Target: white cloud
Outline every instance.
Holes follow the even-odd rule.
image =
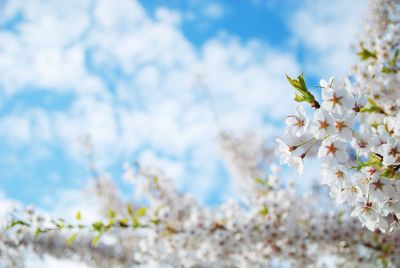
[[[2,55],[7,56],[13,67],[0,63],[0,69],[8,69],[0,79],[7,89],[9,95],[30,87],[43,87],[53,91],[66,90],[74,92],[76,97],[65,111],[41,111],[40,120],[44,135],[32,134],[37,125],[28,119],[32,109],[28,106],[21,119],[11,115],[1,120],[20,127],[20,135],[9,135],[7,139],[30,144],[32,138],[63,144],[72,157],[81,152],[77,138],[87,133],[91,134],[95,145],[95,151],[103,167],[119,156],[127,157],[145,145],[151,150],[164,152],[157,156],[163,158],[173,158],[196,168],[197,174],[188,176],[188,168],[177,173],[181,180],[191,180],[195,177],[201,177],[211,181],[216,174],[217,150],[215,140],[217,130],[203,91],[196,86],[196,77],[201,72],[221,115],[224,125],[234,130],[262,125],[263,117],[280,118],[288,111],[291,98],[283,73],[288,72],[298,72],[298,66],[292,54],[278,52],[259,41],[242,42],[227,34],[221,34],[205,43],[200,49],[196,49],[183,35],[177,24],[166,18],[166,10],[159,12],[164,19],[152,20],[137,1],[98,1],[91,12],[87,4],[80,4],[72,9],[81,25],[75,29],[69,29],[65,25],[74,24],[68,16],[59,13],[59,8],[68,8],[45,2],[38,6],[20,6],[30,19],[28,23],[22,22],[20,34],[3,34],[0,38],[4,47]],[[216,14],[217,7],[213,6],[209,9]],[[187,154],[193,154],[193,160],[188,160]],[[59,37],[58,26],[64,34]]]
[[[304,66],[304,71],[310,74],[321,76],[340,76],[348,74],[351,66],[356,59],[352,46],[358,43],[357,37],[361,30],[362,21],[369,1],[359,0],[347,1],[349,0],[338,0],[334,1],[328,0],[306,0],[302,1],[290,0],[283,1],[277,0],[253,0],[251,1],[256,7],[265,8],[271,12],[276,12],[284,19],[288,26],[291,34],[293,48],[303,48],[302,55]]]
[[[337,75],[347,75],[351,66],[356,60],[354,51],[351,50],[351,45],[357,45],[357,35],[361,30],[362,18],[368,1],[358,0],[351,1],[345,0],[332,1],[326,0],[320,1],[305,1],[300,4],[295,12],[289,17],[288,22],[294,35],[294,41],[304,45],[306,49],[306,56],[305,63],[308,71],[318,75],[326,76]]]
[[[94,14],[96,21],[101,28],[107,29],[123,31],[129,30],[133,27],[139,27],[148,20],[144,8],[140,5],[138,1],[125,0],[121,0],[117,3],[112,0],[104,0],[96,2],[94,10]]]
[[[182,21],[182,15],[180,12],[163,7],[159,7],[155,12],[155,16],[157,19],[158,20],[168,24],[177,25],[179,25]]]
[[[74,97],[67,108],[53,111],[28,106],[18,114],[10,113],[0,120],[2,135],[6,142],[29,144],[34,140],[47,146],[61,144],[73,160],[82,153],[78,138],[86,134],[91,134],[95,147],[96,157],[102,168],[114,163],[116,158],[128,158],[139,152],[138,157],[150,162],[158,158],[163,167],[170,165],[169,175],[178,176],[179,184],[189,188],[189,182],[201,182],[203,187],[190,186],[198,197],[203,196],[218,176],[218,150],[216,142],[217,129],[204,92],[198,84],[199,74],[213,99],[224,126],[234,131],[257,127],[266,137],[278,133],[276,127],[265,124],[265,120],[279,121],[293,108],[292,93],[283,74],[296,74],[301,72],[294,53],[277,50],[258,40],[241,41],[231,34],[221,33],[207,41],[199,49],[192,45],[179,28],[180,13],[164,8],[158,8],[155,20],[149,16],[139,2],[127,0],[122,1],[100,0],[91,5],[85,1],[77,1],[75,5],[67,6],[62,2],[7,2],[5,12],[9,18],[13,12],[22,11],[27,19],[18,24],[18,33],[0,32],[0,83],[5,91],[5,101],[18,92],[43,88],[57,94],[61,91],[72,93]],[[297,41],[316,51],[318,72],[323,69],[330,73],[342,67],[333,59],[343,59],[344,46],[353,30],[345,30],[332,36],[337,27],[350,29],[356,18],[350,17],[345,1],[339,1],[335,8],[309,2],[296,11],[292,25]],[[222,7],[209,4],[209,13],[222,15]],[[313,65],[307,62],[308,69],[313,70]],[[339,13],[339,18],[331,16]]]

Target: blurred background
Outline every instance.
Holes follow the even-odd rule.
[[[162,169],[173,180],[181,191],[191,193],[203,203],[213,206],[235,195],[234,187],[219,153],[218,134],[221,129],[232,133],[257,132],[272,146],[275,137],[283,134],[284,117],[294,110],[293,93],[285,78],[285,73],[295,76],[304,71],[310,85],[317,85],[320,78],[346,75],[355,59],[354,52],[365,6],[366,0],[306,1],[251,0],[219,1],[187,0],[100,0],[38,1],[0,0],[0,187],[3,201],[15,200],[23,204],[31,204],[48,211],[78,210],[84,198],[79,190],[90,180],[91,174],[85,145],[90,141],[97,170],[110,173],[123,192],[128,195],[130,190],[121,177],[123,163],[135,161]],[[299,180],[306,186],[313,173],[307,171]],[[287,176],[295,176],[287,170]]]

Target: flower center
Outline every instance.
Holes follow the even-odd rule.
[[[357,193],[358,191],[356,187],[355,186],[351,186],[350,191],[354,193]]]
[[[383,189],[384,184],[380,181],[382,180],[379,180],[371,184],[374,185],[374,191],[378,190],[382,191]]]
[[[333,155],[337,152],[337,148],[335,147],[333,143],[332,144],[325,146],[327,150],[327,154],[333,154]]]
[[[362,149],[366,148],[367,144],[368,143],[362,140],[358,142],[358,144],[359,148],[363,148]]]
[[[346,126],[345,121],[336,121],[335,126],[339,132],[342,131],[343,128],[347,127],[347,124]]]
[[[304,125],[304,120],[301,120],[301,119],[297,117],[296,120],[296,124],[295,125],[299,127],[303,127]]]
[[[318,120],[319,124],[320,124],[319,129],[325,129],[329,127],[329,122],[328,124],[327,120],[321,121],[323,120]]]
[[[338,96],[335,94],[333,94],[332,98],[329,100],[331,101],[333,105],[340,105],[341,103],[342,98],[343,98],[342,96]]]
[[[335,172],[335,175],[339,178],[343,178],[344,177],[344,173],[342,171],[338,170]]]
[[[389,152],[389,155],[396,156],[398,152],[397,149],[398,148],[391,148]]]

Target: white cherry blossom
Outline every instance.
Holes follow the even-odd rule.
[[[302,136],[308,130],[309,120],[307,116],[303,107],[302,106],[298,106],[296,110],[294,115],[288,116],[285,120],[285,122],[288,127],[289,132],[293,135],[297,136],[298,137]]]
[[[353,136],[352,133],[352,128],[353,124],[354,114],[353,112],[349,112],[341,114],[336,114],[334,118],[334,125],[336,130],[335,135],[340,139],[344,141],[351,141]]]
[[[367,129],[368,130],[360,130],[360,132],[356,132],[353,136],[352,141],[351,139],[351,144],[354,149],[359,156],[367,157],[369,155],[371,147],[371,138],[372,134],[371,130]]]
[[[324,140],[323,141],[319,149],[318,153],[318,157],[325,161],[331,162],[344,163],[348,161],[349,160],[349,156],[347,152],[347,146],[344,142],[334,138],[329,137]]]
[[[334,187],[341,188],[351,182],[346,169],[344,165],[334,165],[336,166],[332,167],[329,165],[325,165],[322,169],[322,178],[321,182],[322,184],[326,184]]]
[[[395,214],[397,218],[400,218],[400,202],[395,200],[389,199],[382,204],[382,209],[381,207],[382,214],[385,218],[387,216],[390,214]]]
[[[276,139],[277,144],[278,142],[278,147],[275,153],[279,156],[281,165],[282,164],[287,164],[290,166],[295,167],[296,171],[299,176],[303,171],[303,156],[298,156],[293,153],[293,151],[297,149],[297,146],[289,146],[280,139]]]
[[[322,139],[334,133],[335,133],[335,123],[334,119],[326,110],[322,109],[317,109],[319,110],[315,111],[312,123],[311,130],[314,135],[317,139]]]
[[[301,175],[303,171],[304,167],[304,165],[303,158],[299,156],[293,156],[288,163],[289,167],[290,166],[296,167],[295,168],[297,175]]]
[[[292,155],[293,147],[288,146],[286,143],[281,140],[282,139],[277,138],[276,141],[278,144],[277,151],[276,149],[276,154],[279,158],[280,160],[280,164],[286,164],[290,162],[292,157]]]
[[[360,219],[364,226],[366,226],[369,230],[374,231],[379,228],[382,232],[385,232],[388,228],[388,223],[378,214],[374,208],[372,203],[368,203],[366,204],[355,208],[351,214],[351,216],[358,217]]]
[[[321,79],[319,83],[320,87],[324,90],[333,90],[334,84],[334,77],[331,77],[327,80],[329,81],[322,79]]]
[[[330,191],[331,196],[335,199],[337,205],[338,204],[342,204],[346,202],[350,205],[355,205],[357,202],[359,198],[361,192],[357,185],[353,184],[348,184],[343,187],[331,187],[331,193]]]
[[[329,89],[323,89],[322,92],[322,97],[323,101],[321,105],[321,107],[327,110],[328,111],[330,111],[341,114],[345,112],[347,110],[352,108],[353,100],[351,95],[344,89],[333,89],[327,88]]]
[[[376,152],[378,151],[380,146],[386,143],[390,136],[389,135],[385,129],[384,126],[380,125],[373,131],[374,131],[371,137],[370,138],[371,150],[372,152]]]
[[[373,175],[369,183],[369,191],[371,198],[372,199],[378,201],[385,201],[389,199],[387,198],[394,196],[395,194],[394,188],[393,188],[388,179],[379,177],[378,175]]]
[[[396,138],[392,137],[387,140],[387,142],[383,144],[377,149],[377,153],[379,153],[383,158],[382,164],[386,165],[392,165],[400,162],[400,145]]]

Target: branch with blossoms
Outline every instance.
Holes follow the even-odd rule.
[[[367,228],[373,231],[377,228],[384,232],[395,228],[398,222],[399,194],[397,188],[399,184],[397,178],[400,178],[399,168],[400,152],[398,145],[398,139],[394,134],[394,130],[386,123],[369,125],[362,122],[359,115],[367,116],[371,114],[378,113],[388,117],[370,96],[355,93],[350,91],[346,83],[339,83],[337,87],[331,77],[329,81],[321,80],[320,85],[322,99],[320,107],[315,107],[310,121],[304,109],[298,106],[295,114],[286,118],[287,132],[297,136],[308,135],[313,137],[302,144],[287,145],[279,139],[278,153],[281,163],[296,166],[296,170],[301,173],[303,166],[303,160],[312,147],[316,147],[318,151],[317,155],[321,162],[323,179],[322,183],[330,186],[330,193],[338,204],[345,203],[354,208],[352,215],[357,216]],[[299,154],[295,154],[300,150],[302,150]]]
[[[319,200],[314,196],[297,196],[293,183],[283,188],[279,180],[263,182],[264,192],[259,194],[250,207],[231,200],[214,209],[210,209],[199,205],[192,197],[180,194],[170,187],[168,179],[159,175],[155,180],[153,171],[144,168],[138,173],[128,167],[125,174],[128,178],[144,184],[141,188],[151,200],[146,208],[134,210],[132,205],[125,208],[127,216],[110,212],[107,218],[91,223],[83,223],[84,214],[77,213],[74,223],[39,215],[31,209],[18,217],[10,220],[10,227],[0,240],[4,245],[19,250],[30,249],[33,253],[64,258],[76,257],[96,267],[156,266],[169,267],[184,266],[229,267],[246,266],[259,267],[288,262],[294,267],[314,267],[324,262],[323,256],[334,256],[328,262],[334,261],[337,266],[343,265],[364,266],[385,264],[398,267],[400,261],[397,257],[400,249],[400,237],[398,231],[386,235],[366,231],[355,221],[342,212],[327,212],[318,208]],[[277,179],[279,174],[273,174]]]
[[[252,186],[244,192],[249,195],[250,202],[242,203],[230,200],[213,209],[202,206],[189,196],[178,193],[169,179],[156,170],[134,165],[125,165],[124,178],[132,184],[137,193],[136,198],[145,197],[147,205],[127,202],[123,200],[115,193],[113,183],[107,176],[99,175],[91,186],[98,197],[106,204],[124,204],[114,210],[100,202],[101,207],[108,210],[106,217],[93,222],[84,221],[85,214],[77,213],[74,222],[37,214],[33,209],[27,209],[23,214],[16,214],[9,219],[8,228],[1,237],[0,244],[4,246],[1,259],[6,260],[5,253],[16,252],[12,261],[19,260],[27,251],[42,256],[50,255],[60,259],[65,258],[77,258],[95,267],[161,266],[166,267],[192,266],[225,267],[248,266],[259,267],[267,265],[271,266],[289,262],[294,267],[301,267],[322,265],[325,256],[333,256],[336,265],[349,265],[358,266],[387,264],[394,266],[399,265],[397,257],[400,240],[397,232],[386,235],[367,232],[353,219],[349,218],[343,211],[327,212],[320,207],[321,201],[317,196],[297,196],[293,183],[283,187],[279,177],[279,170],[275,168],[270,172],[265,171],[265,163],[270,163],[270,151],[260,146],[261,141],[255,143],[254,135],[246,135],[241,138],[235,138],[225,133],[221,137],[221,146],[230,168],[239,171],[236,175],[246,182],[240,185],[244,187]]]
[[[399,229],[400,207],[400,139],[399,86],[398,64],[400,33],[399,15],[400,1],[377,0],[372,2],[371,16],[367,29],[368,36],[361,43],[361,49],[358,54],[361,60],[354,68],[353,80],[336,81],[332,78],[320,81],[320,91],[321,99],[319,103],[310,92],[302,75],[295,79],[287,78],[296,91],[295,101],[309,103],[315,110],[307,113],[302,106],[297,108],[295,114],[287,117],[286,122],[288,135],[299,138],[312,137],[299,145],[291,141],[287,143],[277,139],[279,145],[277,153],[280,157],[280,163],[295,167],[298,173],[303,172],[303,161],[312,148],[318,151],[317,156],[321,161],[322,183],[329,186],[331,195],[338,205],[344,203],[353,208],[352,215],[358,217],[365,226],[372,231],[378,229],[384,232]],[[297,96],[300,88],[306,98]]]

